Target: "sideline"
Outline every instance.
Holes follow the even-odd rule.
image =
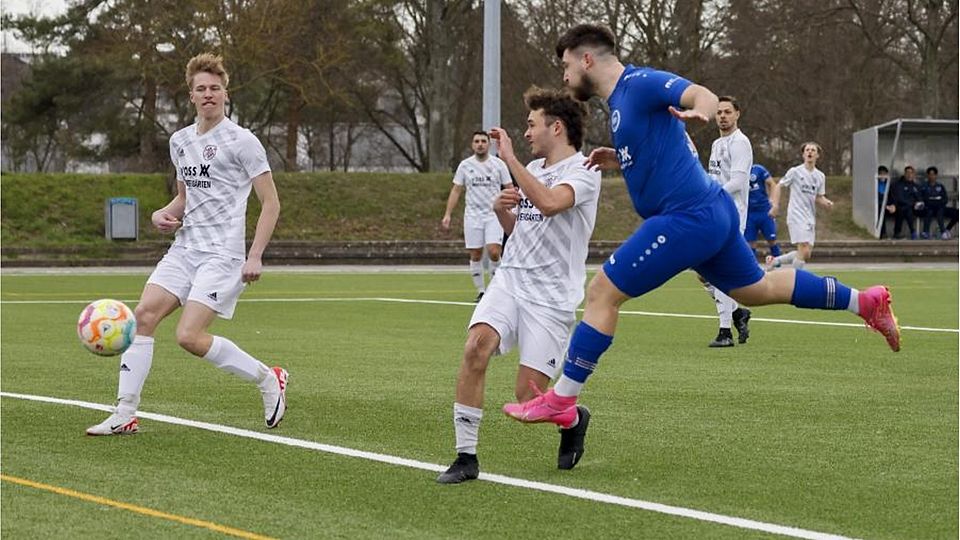
[[[481,472],[479,480],[608,504],[633,508],[735,527],[791,537],[815,540],[851,540],[847,537],[759,521],[624,497],[593,491]],[[443,472],[447,468],[440,465],[389,455],[359,450],[210,423],[196,421],[160,414],[137,411],[137,416],[156,421],[289,446],[433,472]],[[0,397],[71,406],[111,412],[113,408],[102,404],[43,396],[4,392],[0,392]]]

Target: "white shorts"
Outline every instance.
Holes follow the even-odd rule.
[[[520,364],[545,374],[552,379],[559,375],[563,365],[568,341],[576,319],[574,313],[530,303],[513,295],[498,284],[503,282],[494,281],[493,286],[489,287],[477,306],[469,323],[469,328],[482,322],[490,325],[500,336],[499,354],[505,354],[519,344]]]
[[[478,249],[490,244],[502,245],[504,231],[501,226],[498,219],[494,218],[479,219],[464,217],[464,237],[466,249]]]
[[[159,286],[176,296],[183,306],[189,299],[205,305],[216,312],[221,318],[231,319],[239,297],[245,285],[242,281],[242,272],[243,260],[215,253],[201,251],[181,246],[172,246],[149,277],[147,283]]]
[[[812,246],[815,242],[815,223],[809,222],[797,222],[787,221],[790,244],[808,243]]]

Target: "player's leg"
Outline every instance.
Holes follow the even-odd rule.
[[[498,220],[492,219],[487,222],[484,227],[484,240],[489,261],[489,269],[490,279],[492,280],[496,273],[499,267],[502,254],[502,245],[504,232]]]
[[[512,296],[496,286],[478,304],[471,319],[457,380],[456,393],[453,409],[453,420],[457,457],[448,469],[437,477],[437,482],[446,484],[459,483],[477,478],[479,474],[479,462],[477,456],[478,435],[482,419],[486,372],[490,358],[495,352],[507,352],[516,341],[516,305]]]
[[[154,334],[157,326],[164,318],[178,308],[181,302],[178,297],[156,284],[147,283],[134,310],[137,323],[137,333],[131,345],[120,357],[118,391],[115,412],[101,423],[90,427],[85,431],[89,435],[135,434],[139,428],[139,421],[135,415],[140,403],[143,386],[151,368],[154,346]]]
[[[777,242],[777,229],[775,220],[767,214],[764,215],[760,222],[760,231],[768,243],[770,254],[774,257],[778,257],[782,254],[780,247]]]
[[[468,253],[469,259],[469,270],[472,281],[477,291],[477,302],[482,297],[486,290],[485,286],[483,266],[484,231],[483,224],[472,218],[464,217],[464,237],[465,247]]]
[[[806,262],[803,256],[803,252],[800,246],[805,243],[812,243],[813,239],[813,228],[812,224],[806,223],[792,222],[788,221],[788,227],[791,243],[797,245],[797,249],[777,257],[769,256],[766,259],[766,268],[768,271],[787,266],[791,266],[794,268],[802,268]]]
[[[206,360],[217,367],[257,385],[263,399],[265,424],[269,428],[276,427],[283,418],[286,410],[286,391],[288,383],[288,372],[279,366],[270,367],[241,348],[230,339],[212,334],[207,330],[217,317],[228,319],[232,317],[241,293],[245,290],[241,277],[242,260],[218,255],[203,254],[198,265],[198,271],[176,330],[178,344],[187,351]]]
[[[734,346],[732,331],[733,321],[733,311],[738,308],[733,301],[698,274],[698,279],[710,298],[713,302],[717,311],[719,320],[719,328],[717,336],[707,345],[712,348],[729,347]]]
[[[733,202],[728,197],[729,208],[708,207],[688,212],[651,217],[610,257],[588,286],[583,318],[574,329],[567,352],[562,374],[554,387],[542,396],[524,403],[512,403],[504,406],[504,412],[517,420],[528,423],[547,422],[561,425],[569,419],[569,409],[574,406],[587,378],[593,373],[601,355],[611,346],[618,319],[620,306],[629,299],[646,293],[658,287],[680,272],[712,256],[725,242],[714,234],[718,224],[733,231],[742,240],[739,230],[739,219]]]
[[[750,306],[774,304],[788,304],[808,309],[846,310],[859,315],[869,327],[881,333],[893,351],[899,351],[899,328],[892,311],[890,293],[885,286],[875,286],[862,291],[851,288],[830,275],[822,277],[801,269],[787,268],[779,271],[764,273],[751,264],[751,255],[748,245],[742,239],[738,243],[734,241],[711,259],[695,269],[717,286],[742,304]]]

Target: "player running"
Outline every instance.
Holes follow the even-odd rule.
[[[877,286],[857,292],[832,277],[821,277],[798,268],[766,273],[759,267],[740,231],[740,221],[734,201],[701,167],[683,122],[707,123],[717,113],[718,99],[712,92],[677,75],[644,67],[624,66],[615,55],[616,45],[612,31],[601,25],[585,24],[573,27],[560,38],[556,50],[564,69],[564,81],[577,99],[585,101],[596,95],[607,100],[614,148],[599,148],[590,153],[588,165],[622,172],[635,208],[644,221],[640,228],[616,250],[588,286],[585,311],[572,336],[560,378],[551,390],[531,400],[505,404],[503,412],[524,423],[547,422],[566,426],[577,416],[577,397],[613,339],[621,304],[651,291],[685,269],[692,268],[738,302],[749,305],[788,303],[802,308],[846,310],[859,315],[869,327],[883,334],[892,351],[900,349],[900,336],[887,287]]]
[[[802,145],[803,164],[791,168],[777,184],[775,199],[779,201],[779,191],[781,187],[790,187],[790,196],[788,205],[787,224],[791,243],[796,245],[797,249],[779,257],[771,256],[766,257],[766,267],[768,271],[780,267],[785,264],[791,264],[795,268],[802,268],[811,257],[816,234],[816,204],[830,210],[834,203],[825,196],[825,175],[815,166],[821,154],[820,145],[814,142],[807,142]]]
[[[747,223],[744,235],[752,249],[756,252],[757,231],[761,233],[767,242],[772,256],[776,257],[781,255],[781,251],[777,241],[777,226],[775,220],[779,212],[779,191],[776,187],[776,183],[766,168],[758,163],[751,168]]]
[[[190,100],[196,108],[198,121],[170,136],[170,156],[176,171],[177,194],[170,203],[152,214],[153,225],[163,232],[177,232],[173,244],[148,279],[136,308],[137,336],[120,360],[117,408],[106,420],[85,430],[88,435],[118,435],[136,433],[140,424],[135,414],[140,402],[141,392],[152,363],[155,329],[162,320],[182,305],[183,310],[175,332],[180,347],[222,369],[256,385],[262,395],[266,427],[275,428],[285,416],[288,372],[280,367],[268,367],[225,337],[211,335],[207,330],[217,317],[229,319],[246,284],[258,280],[262,272],[262,254],[270,239],[279,215],[280,204],[264,148],[253,134],[225,117],[228,77],[221,57],[205,53],[190,59],[185,71]],[[245,257],[246,203],[252,186],[262,206],[253,241]]]

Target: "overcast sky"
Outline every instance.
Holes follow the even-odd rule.
[[[36,14],[48,16],[54,16],[66,11],[67,0],[3,0],[0,4],[0,10],[5,14]],[[11,32],[3,31],[0,46],[3,52],[8,52],[17,53],[30,51],[29,45],[15,38]]]

